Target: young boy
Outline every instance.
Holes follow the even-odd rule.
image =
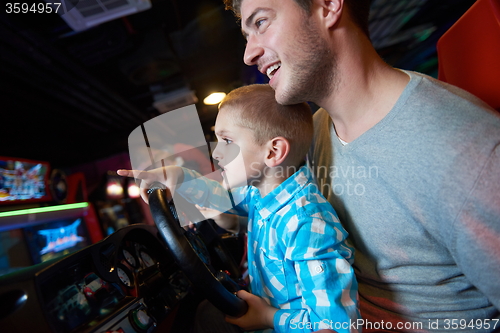
[[[274,90],[268,85],[251,85],[232,90],[221,103],[215,126],[218,143],[213,155],[222,170],[225,186],[230,190],[238,215],[248,216],[248,266],[251,292],[239,291],[237,295],[249,304],[248,313],[239,318],[225,318],[228,322],[237,325],[245,330],[273,329],[277,332],[310,332],[325,328],[333,329],[338,332],[357,331],[351,324],[359,318],[357,303],[357,284],[351,264],[353,260],[353,250],[346,242],[347,234],[339,222],[335,211],[319,192],[307,167],[302,165],[312,139],[312,115],[307,103],[284,107],[275,101]],[[190,201],[199,205],[220,210],[220,194],[226,192],[222,185],[184,168],[171,166],[140,174],[149,183],[161,179],[166,174],[166,185]],[[239,225],[240,218],[228,219],[221,227],[235,232],[244,226]],[[133,177],[133,171],[119,170],[120,175]]]

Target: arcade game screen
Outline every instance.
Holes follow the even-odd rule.
[[[92,243],[87,232],[83,218],[80,217],[75,219],[59,220],[49,222],[34,226],[24,228],[25,241],[28,245],[31,256],[34,264],[40,263],[52,259],[57,258],[84,248]]]
[[[49,165],[44,162],[33,161],[0,157],[0,203],[10,204],[19,203],[24,201],[29,202],[46,201],[51,199],[47,186],[47,176]]]

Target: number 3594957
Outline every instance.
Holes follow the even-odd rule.
[[[21,13],[57,13],[62,3],[31,3],[33,4],[25,3],[7,3],[5,8],[7,15],[12,13],[16,14]]]

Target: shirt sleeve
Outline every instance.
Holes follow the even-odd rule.
[[[486,162],[467,200],[461,209],[453,226],[454,238],[451,250],[458,264],[470,282],[482,292],[496,308],[500,310],[500,252],[500,179],[499,175],[500,165],[500,149],[497,145]]]
[[[347,234],[334,214],[329,212],[325,212],[306,217],[300,217],[296,228],[287,229],[284,246],[286,250],[285,260],[292,260],[301,292],[302,309],[281,309],[274,315],[274,327],[276,332],[312,332],[322,329],[332,329],[338,332],[358,332],[356,323],[360,316],[358,306],[357,282],[350,262],[353,258],[353,250],[346,242]],[[322,218],[326,216],[329,220],[334,222],[328,223]]]
[[[182,168],[184,176],[182,184],[176,188],[176,192],[180,194],[188,201],[203,207],[215,209],[224,212],[236,214],[242,216],[248,216],[248,207],[247,203],[248,191],[248,187],[240,187],[230,191],[226,190],[221,184],[216,181],[207,178],[195,171],[186,168]]]

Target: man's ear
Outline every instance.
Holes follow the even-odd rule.
[[[314,0],[313,2],[314,8],[320,16],[321,20],[326,28],[330,29],[338,23],[340,19],[342,13],[344,9],[344,0]]]
[[[290,152],[290,143],[286,138],[282,137],[277,137],[270,140],[266,143],[267,155],[265,160],[265,164],[269,167],[274,167],[279,165],[283,163],[288,156]]]

